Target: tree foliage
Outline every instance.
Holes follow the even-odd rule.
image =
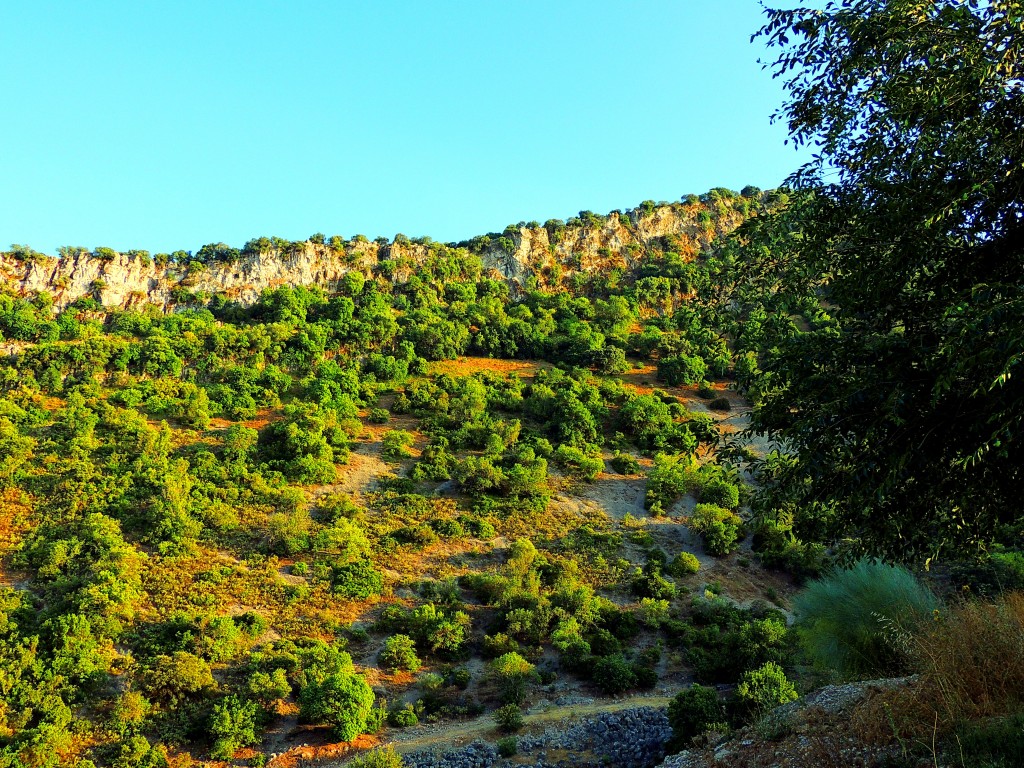
[[[1020,290],[1024,253],[1024,148],[1019,139],[1024,122],[1024,89],[1020,81],[1024,20],[1020,4],[903,0],[851,0],[828,3],[823,10],[771,10],[761,35],[781,51],[771,70],[785,82],[790,97],[781,112],[796,143],[815,147],[814,159],[791,178],[793,194],[777,198],[780,211],[751,221],[741,235],[735,264],[720,282],[735,314],[737,346],[759,352],[759,372],[743,374],[758,400],[753,429],[779,439],[796,459],[769,477],[766,511],[790,511],[801,534],[853,538],[860,548],[901,557],[924,558],[951,547],[988,543],[1017,513],[1011,500],[1024,472],[1019,437],[1024,408],[1021,344],[1024,337],[1024,299]]]

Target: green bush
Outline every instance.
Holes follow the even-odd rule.
[[[367,418],[370,423],[377,424],[386,424],[390,419],[390,414],[386,409],[380,408],[374,408],[370,410]]]
[[[728,509],[735,509],[739,504],[739,488],[734,484],[716,477],[707,483],[701,488],[700,495],[701,502]]]
[[[419,720],[414,708],[411,704],[405,704],[403,707],[391,709],[387,715],[387,723],[393,726],[401,728],[410,727],[417,724]]]
[[[350,741],[366,730],[374,701],[373,691],[363,678],[355,673],[343,670],[307,681],[300,693],[299,700],[300,707],[299,718],[305,722],[331,724],[334,735],[342,741]]]
[[[536,682],[538,676],[534,666],[519,654],[515,652],[508,652],[493,660],[489,665],[489,673],[498,685],[502,700],[508,703],[521,704],[525,698],[528,684]]]
[[[641,598],[639,606],[639,610],[640,620],[647,626],[653,629],[659,629],[669,618],[669,604],[668,600],[649,598]]]
[[[774,707],[797,699],[798,695],[792,683],[786,676],[782,668],[777,663],[769,662],[760,667],[745,673],[741,679],[736,691],[739,702],[752,712],[763,712]]]
[[[729,510],[710,504],[697,504],[689,520],[689,528],[701,535],[705,550],[713,556],[724,556],[736,549],[742,528],[742,521],[740,517]]]
[[[632,583],[632,592],[638,597],[669,601],[675,598],[678,590],[675,584],[662,576],[658,568],[649,566],[636,576]]]
[[[384,459],[391,460],[398,460],[412,456],[410,449],[414,442],[414,436],[406,430],[389,430],[383,436],[381,454]]]
[[[523,727],[524,723],[523,715],[518,704],[510,703],[501,707],[494,712],[493,718],[499,730],[508,733],[512,733],[519,730]]]
[[[694,738],[722,723],[726,720],[725,709],[715,689],[697,684],[694,684],[676,695],[668,706],[668,719],[673,731],[674,741],[681,746],[685,746]]]
[[[335,594],[348,599],[357,600],[364,600],[383,592],[383,575],[376,569],[371,561],[362,559],[336,566],[332,570],[332,587]]]
[[[215,740],[210,756],[220,760],[230,760],[239,748],[257,743],[259,739],[257,729],[260,710],[256,702],[243,700],[232,694],[215,705],[210,718],[209,731]]]
[[[694,459],[687,455],[671,456],[659,453],[654,459],[654,465],[649,472],[645,497],[645,507],[655,514],[663,514],[671,504],[679,498],[695,489],[698,484],[698,467]]]
[[[578,448],[567,444],[560,444],[554,454],[555,461],[571,475],[580,479],[591,481],[604,469],[604,463],[600,456],[588,455]]]
[[[841,569],[810,583],[793,598],[793,610],[802,647],[815,665],[843,679],[863,678],[898,674],[908,669],[908,659],[896,639],[895,633],[909,631],[917,623],[930,616],[939,603],[935,595],[905,568],[865,559],[847,569]]]
[[[144,677],[145,690],[153,697],[163,699],[173,704],[183,699],[201,696],[214,690],[216,686],[209,664],[204,660],[190,653],[182,651],[176,651],[169,656],[163,655],[156,657]]]
[[[637,680],[632,667],[619,653],[599,658],[593,665],[592,680],[602,692],[608,695],[620,694],[636,686]]]
[[[382,667],[391,671],[400,670],[415,672],[421,667],[421,662],[416,654],[415,643],[408,635],[397,634],[388,638],[385,642],[383,648],[378,656],[378,660]]]
[[[254,672],[251,676],[248,683],[248,690],[250,694],[260,701],[267,703],[282,699],[290,695],[291,691],[291,686],[287,678],[287,674],[283,668],[276,668],[270,673],[259,671]]]
[[[693,553],[683,551],[677,554],[668,564],[666,569],[669,574],[678,578],[698,573],[700,566],[700,561]]]
[[[169,763],[166,748],[162,744],[152,745],[143,735],[136,735],[124,739],[121,743],[118,753],[111,762],[112,768],[168,768]],[[20,760],[13,765],[25,765]],[[87,761],[81,761],[80,766]]]
[[[616,452],[610,462],[613,469],[620,474],[637,474],[642,470],[638,460],[634,456],[624,453]]]
[[[496,658],[510,652],[519,652],[521,648],[518,642],[504,633],[497,633],[493,635],[485,635],[483,639],[482,648],[484,656],[490,658]]]
[[[517,754],[518,750],[518,745],[517,740],[513,735],[499,739],[496,743],[498,754],[502,757],[511,757]]]
[[[377,748],[367,753],[358,756],[346,763],[346,768],[404,768],[405,764],[398,753],[391,744]]]

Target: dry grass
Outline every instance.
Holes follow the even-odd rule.
[[[17,487],[10,487],[0,492],[0,561],[16,549],[32,526],[32,499]]]
[[[471,357],[464,357],[453,360],[447,360],[434,362],[429,365],[429,374],[433,376],[447,374],[456,377],[470,376],[476,373],[484,371],[506,375],[513,373],[523,376],[533,376],[540,368],[551,368],[551,364],[534,361],[516,360],[505,360],[489,358]]]
[[[336,761],[372,749],[381,743],[377,737],[364,734],[357,736],[352,742],[330,742],[325,740],[329,737],[324,729],[320,729],[321,733],[311,728],[305,730],[306,737],[312,739],[319,736],[318,743],[305,746],[294,747],[267,763],[268,768],[298,768],[298,766],[319,764]]]
[[[850,719],[854,730],[865,744],[890,744],[897,737],[903,744],[920,746],[929,753],[963,723],[1012,715],[1024,706],[1024,593],[1010,593],[993,602],[966,601],[939,616],[909,641],[908,651],[921,669],[919,678],[912,684],[888,690],[858,706]]]
[[[1005,594],[993,602],[967,601],[955,607],[946,616],[941,616],[916,639],[913,652],[923,667],[925,681],[933,690],[935,708],[940,718],[953,722],[964,719],[975,719],[1008,714],[1024,705],[1024,593]]]

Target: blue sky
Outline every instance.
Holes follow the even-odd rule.
[[[763,19],[756,0],[633,2],[453,2],[283,2],[68,2],[0,4],[0,86],[7,112],[0,124],[0,248],[19,242],[51,254],[62,244],[167,251],[221,241],[237,246],[260,234],[302,239],[313,233],[428,236],[440,241],[459,240],[519,222],[631,207],[645,199],[672,200],[716,186],[777,186],[802,160],[768,116],[782,103],[782,89],[756,61],[767,56],[759,41],[748,41]]]

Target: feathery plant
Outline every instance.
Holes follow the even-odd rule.
[[[841,569],[811,583],[794,598],[793,605],[801,645],[817,667],[830,672],[840,679],[853,679],[896,674],[906,670],[910,660],[897,635],[907,631],[923,618],[930,616],[940,603],[935,595],[905,567],[864,559],[847,569]]]

